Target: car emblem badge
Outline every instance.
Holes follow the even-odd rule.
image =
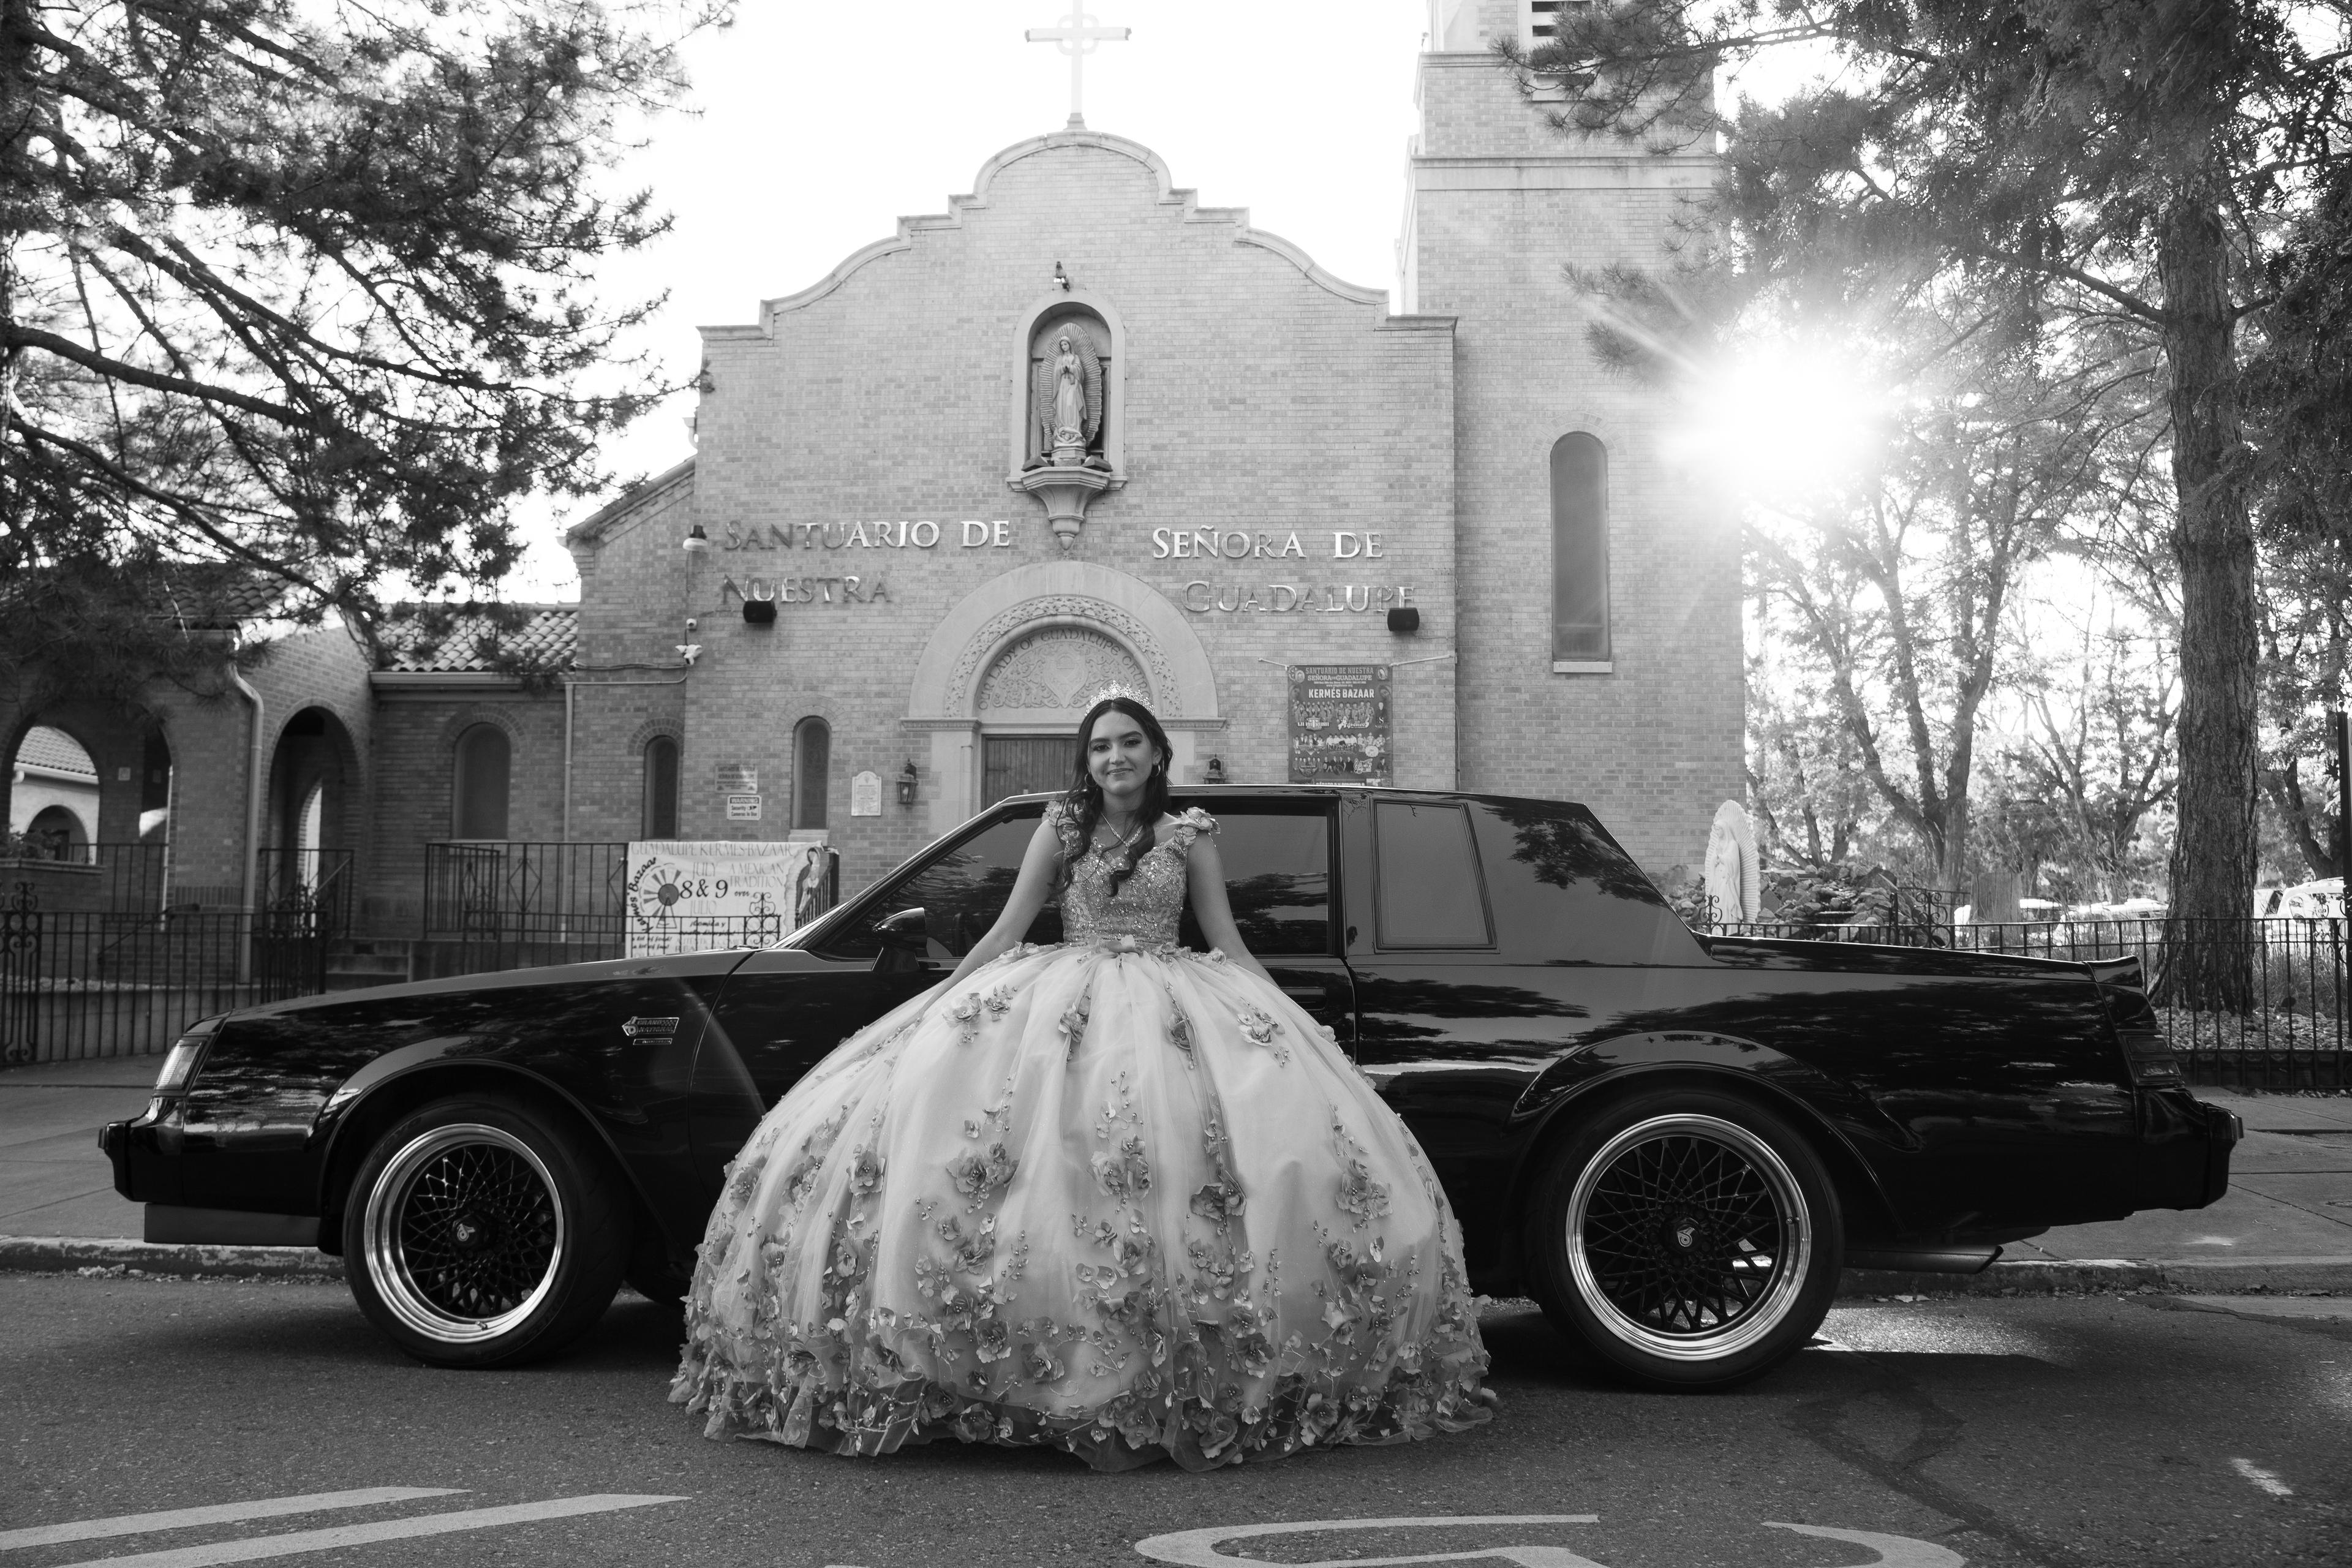
[[[632,1016],[622,1025],[624,1034],[632,1039],[643,1037],[668,1037],[677,1034],[681,1020],[678,1016]]]
[[[1696,1225],[1685,1219],[1677,1227],[1675,1233],[1675,1241],[1680,1247],[1688,1248],[1693,1245],[1696,1234]]]

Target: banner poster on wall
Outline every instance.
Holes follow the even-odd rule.
[[[1290,721],[1290,783],[1348,783],[1380,785],[1390,784],[1393,771],[1391,668],[1373,665],[1293,666],[1288,670]]]
[[[638,841],[626,845],[625,900],[625,957],[637,958],[773,942],[830,905],[830,850],[819,842]]]

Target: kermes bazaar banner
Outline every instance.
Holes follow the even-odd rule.
[[[772,943],[829,906],[830,857],[825,846],[815,842],[642,841],[627,845],[625,897],[626,957],[635,958]]]
[[[1342,666],[1292,666],[1288,672],[1290,698],[1290,783],[1348,783],[1380,785],[1390,784],[1393,770],[1391,668],[1385,666],[1349,665]]]

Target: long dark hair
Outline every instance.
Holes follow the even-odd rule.
[[[1073,784],[1064,797],[1066,807],[1076,815],[1079,844],[1075,853],[1065,852],[1061,878],[1066,887],[1074,872],[1076,859],[1087,853],[1104,811],[1104,796],[1088,768],[1088,745],[1099,717],[1115,710],[1134,719],[1160,755],[1146,784],[1140,816],[1145,829],[1127,847],[1124,863],[1113,870],[1109,886],[1113,896],[1134,871],[1153,843],[1151,828],[1167,812],[1170,799],[1168,772],[1173,752],[1162,726],[1142,702],[1128,696],[1115,695],[1103,699],[1088,710],[1076,731]]]

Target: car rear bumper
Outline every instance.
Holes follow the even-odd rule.
[[[2136,1164],[2116,1168],[2116,1211],[2101,1218],[2119,1218],[2130,1213],[2154,1209],[2193,1210],[2211,1205],[2228,1191],[2231,1152],[2245,1135],[2242,1121],[2231,1110],[2199,1100],[2186,1086],[2174,1085],[2137,1090],[2137,1155]]]
[[[2200,1101],[2196,1104],[2206,1117],[2208,1142],[2202,1199],[2193,1206],[2205,1207],[2219,1200],[2228,1191],[2231,1158],[2235,1146],[2244,1140],[2243,1121],[2235,1112]]]

